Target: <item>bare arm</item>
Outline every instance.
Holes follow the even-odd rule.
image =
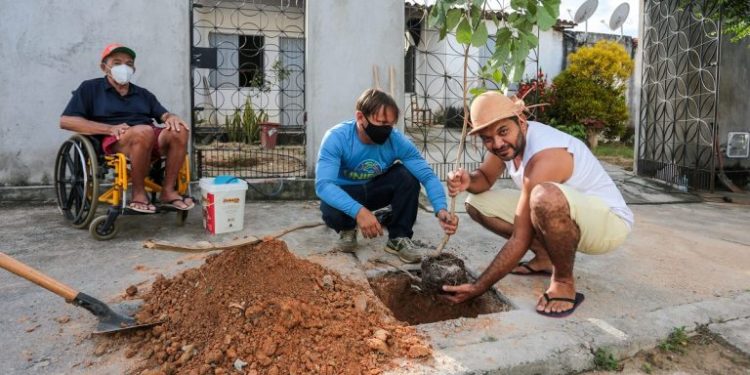
[[[481,193],[490,189],[494,184],[498,178],[505,170],[505,163],[492,153],[487,153],[481,165],[474,171],[467,173],[462,167],[457,170],[449,172],[447,181],[448,193],[452,198],[462,191],[467,191],[473,194]]]
[[[470,182],[467,191],[474,194],[480,193],[490,189],[505,170],[505,164],[503,161],[493,154],[488,152],[480,166],[469,174]]]
[[[60,127],[63,129],[86,135],[112,135],[118,138],[130,127],[127,124],[111,125],[88,120],[82,117],[72,116],[61,116],[60,121]]]
[[[531,159],[525,169],[524,181],[516,211],[513,226],[513,232],[511,236],[495,257],[488,267],[474,284],[466,284],[453,287],[445,285],[444,290],[456,294],[447,298],[452,301],[458,303],[480,294],[489,289],[492,285],[505,276],[513,269],[526,252],[531,244],[534,234],[534,230],[531,219],[530,204],[530,196],[534,187],[543,182],[556,182],[561,183],[567,180],[572,174],[573,160],[572,155],[563,149],[550,149],[539,152]]]
[[[82,134],[88,135],[111,134],[111,125],[96,122],[88,120],[82,117],[72,116],[61,116],[60,121],[60,128]]]

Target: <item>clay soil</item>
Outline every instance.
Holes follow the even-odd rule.
[[[355,284],[318,265],[295,257],[282,241],[271,240],[257,245],[229,250],[210,256],[200,268],[190,269],[171,279],[159,276],[149,292],[143,296],[145,303],[137,318],[141,321],[163,320],[164,324],[121,337],[127,344],[125,357],[141,359],[141,364],[135,374],[228,374],[233,373],[256,374],[377,374],[394,366],[397,358],[430,358],[431,349],[413,328],[396,321],[366,286]]]
[[[586,372],[587,375],[622,374],[643,374],[662,375],[685,374],[736,375],[750,375],[750,358],[730,347],[710,334],[700,333],[689,339],[686,346],[679,352],[667,351],[657,348],[651,350],[639,352],[635,357],[622,361],[619,365],[619,371],[598,371]]]
[[[511,308],[502,302],[498,297],[491,292],[469,301],[456,305],[443,300],[438,295],[417,291],[411,287],[412,281],[408,276],[403,274],[390,273],[369,281],[376,294],[387,307],[391,309],[396,319],[413,325],[466,317],[476,317],[481,314],[507,311]]]

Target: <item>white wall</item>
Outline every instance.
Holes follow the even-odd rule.
[[[306,105],[308,113],[307,132],[307,157],[308,175],[313,175],[320,143],[326,130],[342,121],[353,118],[355,101],[362,91],[373,86],[372,66],[379,65],[381,88],[389,91],[388,68],[392,66],[395,70],[395,98],[398,103],[403,103],[404,40],[404,0],[356,1],[318,0],[306,2],[307,47],[306,52]]]
[[[542,69],[548,81],[548,83],[563,70],[563,64],[565,57],[563,53],[563,33],[552,29],[538,33],[539,43],[538,50],[532,50],[527,59],[524,74],[524,79],[530,79],[536,76],[537,62],[538,60],[538,68]],[[536,27],[534,31],[536,36]]]
[[[120,42],[133,48],[137,54],[134,82],[151,90],[167,109],[189,120],[190,89],[189,84],[189,48],[188,1],[166,1],[132,0],[121,2],[86,0],[51,1],[41,0],[8,1],[0,1],[0,91],[0,185],[48,184],[52,182],[54,160],[58,147],[71,134],[59,129],[59,118],[70,97],[70,93],[84,80],[102,76],[99,66],[100,53],[107,43]]]

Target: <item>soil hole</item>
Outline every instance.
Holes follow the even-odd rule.
[[[380,299],[393,313],[398,320],[414,325],[454,319],[461,317],[475,317],[479,315],[512,310],[510,306],[501,300],[493,289],[472,300],[456,305],[441,299],[433,293],[416,291],[411,285],[413,281],[406,275],[401,273],[388,273],[368,280],[373,290]],[[413,274],[419,275],[420,271]]]

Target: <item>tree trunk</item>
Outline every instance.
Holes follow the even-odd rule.
[[[588,130],[587,133],[587,142],[591,151],[593,152],[596,148],[598,145],[598,138],[600,131],[601,130]]]

